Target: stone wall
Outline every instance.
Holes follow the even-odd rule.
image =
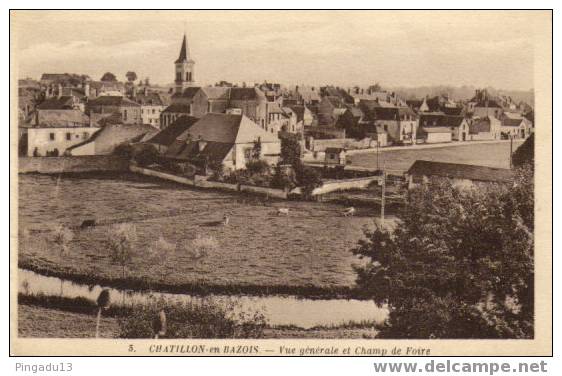
[[[24,157],[20,156],[18,160],[18,173],[42,173],[46,174],[65,173],[72,173],[91,172],[98,171],[102,172],[121,171],[128,171],[129,161],[125,158],[109,155],[101,155],[99,156],[82,156],[60,157]]]
[[[315,196],[324,194],[336,191],[341,191],[355,189],[364,189],[368,187],[372,182],[381,180],[381,177],[377,176],[372,176],[370,177],[360,178],[339,180],[335,181],[329,181],[324,183],[322,187],[317,188],[313,190],[312,195]]]
[[[362,149],[376,147],[376,141],[371,140],[370,138],[366,138],[358,141],[354,139],[345,138],[343,139],[315,139],[311,141],[310,150],[314,152],[324,152],[326,148],[331,147],[350,149]]]

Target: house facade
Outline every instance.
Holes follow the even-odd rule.
[[[165,153],[166,157],[174,159],[198,161],[204,160],[208,162],[212,160],[221,162],[225,169],[235,170],[245,168],[247,163],[254,158],[254,150],[259,143],[260,147],[260,158],[273,165],[277,163],[280,155],[280,141],[278,135],[267,131],[244,115],[208,113],[192,125],[173,142]]]
[[[141,105],[125,97],[119,96],[99,96],[98,98],[88,101],[87,108],[88,113],[103,114],[110,114],[117,113],[121,115],[122,122],[125,124],[142,124],[141,109]]]

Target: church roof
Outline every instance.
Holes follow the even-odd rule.
[[[187,39],[185,34],[184,34],[181,48],[179,57],[178,58],[175,62],[176,63],[182,63],[187,62],[192,60],[189,57],[189,52],[187,44]]]

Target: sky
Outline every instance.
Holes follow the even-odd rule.
[[[247,11],[225,12],[140,11],[20,12],[11,17],[12,45],[19,77],[39,78],[42,73],[85,73],[97,81],[108,70],[124,81],[126,71],[135,71],[140,78],[149,77],[151,83],[168,84],[174,80],[174,61],[178,57],[183,33],[187,34],[191,58],[195,60],[195,80],[202,85],[212,84],[221,80],[232,82],[278,82],[284,84],[363,86],[378,82],[384,87],[438,85],[494,87],[509,90],[530,90],[533,86],[533,48],[540,26],[545,20],[545,13],[500,11],[474,12],[427,11],[423,12],[389,11],[359,11],[339,12],[327,11],[273,12]]]

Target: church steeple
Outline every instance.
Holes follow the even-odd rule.
[[[179,57],[178,58],[175,62],[176,63],[180,63],[187,62],[188,58],[187,39],[185,34],[184,34],[181,48]]]
[[[176,93],[181,93],[186,87],[194,86],[195,82],[194,77],[194,66],[195,62],[190,58],[190,55],[187,42],[186,34],[184,33],[183,39],[178,59],[175,62],[175,75]]]

